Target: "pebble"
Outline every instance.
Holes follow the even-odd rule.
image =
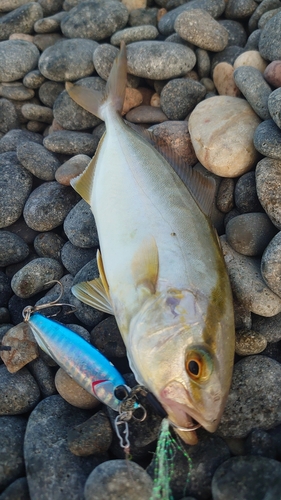
[[[264,280],[269,288],[275,293],[279,296],[281,296],[281,238],[281,232],[278,232],[271,240],[265,250],[262,256],[261,265],[261,272]]]
[[[28,89],[38,89],[45,81],[45,77],[41,74],[39,70],[33,70],[26,74],[24,78],[23,79],[23,85]]]
[[[70,185],[70,181],[74,178],[82,173],[88,165],[91,160],[89,156],[83,154],[79,154],[74,156],[65,162],[56,170],[55,177],[57,181],[61,184],[68,186]]]
[[[269,84],[274,87],[280,87],[281,85],[281,61],[277,60],[273,61],[269,64],[268,65],[264,71],[264,77]]]
[[[30,372],[36,381],[43,397],[43,398],[48,397],[57,393],[54,381],[54,373],[51,367],[47,365],[40,356],[29,363],[28,368]]]
[[[249,170],[254,166],[257,159],[257,153],[252,143],[252,139],[256,128],[260,121],[248,103],[244,100],[236,97],[228,96],[216,96],[205,100],[198,104],[191,114],[189,121],[189,130],[193,146],[198,159],[207,170],[223,177],[236,177],[244,173]],[[241,136],[241,126],[244,131],[243,136]],[[226,158],[225,154],[225,150],[229,151]]]
[[[251,32],[257,28],[261,17],[264,13],[279,6],[280,2],[277,0],[264,0],[260,5],[259,4],[249,20],[248,24],[249,26],[249,31]]]
[[[22,500],[30,500],[29,492],[28,487],[27,481],[25,477],[20,477],[22,478],[17,479],[10,484],[4,491],[0,496],[0,500],[15,500],[13,499]]]
[[[274,316],[267,318],[257,315],[252,315],[253,323],[253,330],[257,333],[262,335],[266,339],[268,343],[275,343],[281,341],[281,314],[279,313]]]
[[[176,19],[174,26],[175,31],[184,39],[198,47],[209,51],[218,52],[226,48],[229,36],[227,30],[220,24],[207,12],[201,9],[193,9],[181,13]]]
[[[224,19],[218,21],[220,25],[224,27],[227,30],[228,34],[228,41],[227,46],[230,46],[235,45],[243,47],[246,43],[247,39],[247,35],[246,31],[243,26],[243,24],[234,20]]]
[[[190,78],[183,78],[179,79],[173,79],[166,84],[163,89],[160,96],[160,101],[161,107],[166,115],[171,120],[184,120],[187,116],[195,107],[198,102],[202,101],[206,93],[205,87],[200,83]]]
[[[101,120],[94,115],[77,104],[71,98],[66,90],[59,94],[54,104],[53,110],[55,119],[60,125],[69,130],[81,130],[91,128],[101,123]],[[105,92],[105,82],[99,77],[88,77],[76,82],[77,85],[97,91]]]
[[[105,500],[121,498],[124,500],[139,500],[140,496],[144,500],[149,500],[151,497],[153,485],[152,479],[142,467],[133,461],[115,460],[110,460],[101,464],[94,469],[89,476],[85,484],[84,492],[85,500]]]
[[[64,39],[61,34],[57,33],[51,33],[49,34],[38,34],[34,36],[33,42],[40,51],[42,52],[49,47],[52,46],[59,41],[63,41]]]
[[[83,388],[61,368],[56,372],[55,381],[55,385],[58,392],[63,399],[73,406],[83,409],[88,410],[92,409],[96,407],[100,404],[99,400],[89,393]]]
[[[241,66],[234,70],[234,79],[236,84],[258,116],[264,120],[270,119],[270,114],[268,108],[268,99],[272,91],[271,87],[267,83],[263,77],[262,73],[257,69],[251,66]]]
[[[52,108],[56,100],[60,93],[64,90],[64,86],[62,83],[50,81],[46,81],[40,86],[39,91],[39,97],[43,104],[44,104],[50,108]]]
[[[96,256],[96,248],[82,248],[75,246],[69,241],[67,241],[61,250],[61,260],[63,265],[71,275],[75,276],[80,269]]]
[[[57,131],[48,135],[43,141],[43,145],[49,150],[53,152],[71,155],[82,154],[86,154],[92,157],[94,153],[98,144],[98,140],[91,134],[84,132],[83,133],[64,130],[61,131]]]
[[[38,357],[38,347],[29,328],[28,323],[24,322],[21,322],[7,331],[2,340],[2,345],[11,347],[11,351],[5,351],[1,352],[1,359],[5,364],[7,369],[10,373],[14,373],[21,369],[25,365]]]
[[[17,129],[13,129],[6,133],[0,140],[0,153],[4,153],[10,151],[16,151],[18,145],[21,141],[25,141],[30,140],[39,144],[42,144],[43,140],[42,136],[38,134],[25,130]]]
[[[222,62],[226,62],[232,65],[234,64],[234,62],[240,54],[244,52],[244,48],[237,46],[228,46],[222,51],[217,53],[212,57],[211,66],[211,73],[213,73],[214,69],[218,63]]]
[[[248,356],[258,354],[264,351],[267,345],[267,341],[263,335],[259,334],[254,331],[244,330],[238,330],[236,332],[235,349],[235,353],[240,356]]]
[[[281,160],[281,132],[279,128],[271,118],[262,122],[256,129],[254,135],[254,145],[257,150],[263,155],[273,159]]]
[[[14,128],[18,128],[19,126],[19,122],[17,114],[15,107],[12,102],[8,100],[3,98],[4,99],[0,99],[0,132],[4,133],[4,134]]]
[[[261,29],[257,29],[250,34],[246,44],[244,48],[245,51],[254,50],[258,51],[259,39],[260,39]]]
[[[244,174],[237,180],[234,191],[235,206],[236,206],[240,213],[259,212],[263,210],[257,195],[256,183],[255,172],[251,171]]]
[[[256,181],[257,193],[259,200],[265,211],[275,226],[279,229],[281,229],[281,205],[279,200],[281,195],[279,189],[281,173],[281,162],[270,158],[264,158],[256,165]]]
[[[227,213],[234,208],[234,190],[235,184],[233,179],[231,178],[223,178],[219,186],[216,199],[216,205],[219,210],[224,213]]]
[[[235,60],[233,65],[234,69],[235,69],[242,66],[250,66],[255,68],[261,72],[262,74],[266,70],[268,63],[262,58],[257,50],[248,50],[239,55],[236,60]]]
[[[53,117],[53,113],[51,108],[46,107],[31,103],[27,103],[22,106],[21,110],[24,117],[28,120],[37,121],[45,123],[52,123]]]
[[[142,105],[130,110],[126,115],[126,120],[133,123],[139,123],[152,124],[165,122],[168,118],[161,108],[146,105]]]
[[[14,275],[11,282],[11,286],[14,292],[18,297],[25,298],[31,297],[39,292],[50,288],[49,282],[53,280],[59,280],[63,275],[63,269],[60,263],[54,259],[48,258],[39,258],[33,260],[27,264]]]
[[[203,49],[197,48],[196,48],[195,52],[197,61],[196,65],[199,78],[204,78],[209,77],[211,64],[210,57],[208,53],[209,52]]]
[[[137,8],[131,11],[130,10],[128,24],[133,27],[138,26],[146,25],[150,25],[157,26],[158,15],[159,11],[157,8]]]
[[[193,148],[190,136],[188,129],[188,121],[173,121],[169,120],[160,124],[154,125],[149,128],[149,130],[156,139],[158,144],[166,146],[173,152],[174,152],[185,161],[188,165],[192,166],[197,163],[197,159]]]
[[[278,396],[281,390],[279,380],[281,369],[280,363],[264,355],[256,355],[252,356],[247,356],[235,364],[230,392],[222,419],[217,431],[220,436],[230,436],[238,438],[245,438],[253,428],[261,428],[265,430],[272,428],[281,423],[280,412],[278,408],[279,400]]]
[[[253,212],[251,213],[245,213],[233,218],[227,223],[225,232],[227,241],[235,251],[243,255],[254,256],[260,256],[264,251],[276,233],[276,229],[266,214],[259,212]]]
[[[281,467],[280,463],[275,460],[263,457],[244,456],[242,457],[233,457],[224,463],[216,470],[212,483],[212,492],[214,500],[221,500],[226,497],[230,500],[254,500],[258,499],[279,500],[281,481],[280,477]]]
[[[126,88],[125,97],[121,114],[124,115],[130,111],[131,109],[141,105],[143,101],[143,97],[141,91],[140,93],[137,89],[131,88]]]
[[[107,43],[102,43],[104,44],[99,45],[94,52],[93,59],[95,69],[98,74],[103,80],[107,80],[114,61],[118,53],[118,49],[112,45]],[[140,78],[134,75],[128,74],[127,77],[127,87],[137,88],[140,82]]]
[[[87,420],[81,424],[69,429],[68,432],[67,443],[70,450],[74,455],[83,456],[95,455],[96,456],[105,454],[108,450],[111,444],[113,435],[113,430],[111,426],[110,421],[106,414],[101,410],[96,413]]]
[[[44,16],[46,16],[54,14],[59,11],[63,8],[64,0],[39,0],[39,2],[43,10],[44,14]]]
[[[62,40],[61,42],[46,48],[40,57],[38,65],[40,72],[47,78],[56,82],[73,81],[91,75],[94,69],[93,62],[93,53],[98,45],[96,41],[79,38],[75,38],[70,40]],[[76,64],[78,60],[80,64]]]
[[[77,202],[78,196],[71,187],[61,185],[55,181],[47,182],[34,189],[25,204],[23,214],[25,220],[28,226],[37,231],[48,231],[53,229],[62,224],[66,216]]]
[[[7,152],[0,155],[0,169],[1,173],[0,194],[0,228],[6,227],[14,223],[22,215],[23,208],[32,188],[32,175],[24,169],[18,160],[15,152]]]
[[[20,262],[26,258],[29,254],[29,248],[27,244],[23,241],[21,237],[17,235],[10,231],[0,230],[0,267],[5,267],[11,264],[15,263]]]
[[[226,62],[221,62],[216,65],[213,72],[213,83],[216,88],[219,95],[226,95],[236,97],[240,97],[240,91],[235,82],[234,77],[234,69],[232,65]]]
[[[33,98],[35,94],[35,92],[31,89],[26,88],[22,83],[18,82],[13,82],[9,83],[2,83],[0,86],[0,96],[8,99],[21,100],[25,100]]]
[[[14,481],[24,475],[25,471],[23,452],[23,447],[24,435],[27,423],[25,418],[20,416],[0,416],[1,441],[0,462],[0,489],[2,490]]]
[[[102,321],[90,332],[91,338],[91,342],[106,358],[111,359],[116,357],[121,358],[126,356],[126,349],[114,316],[110,316]]]
[[[52,16],[46,17],[42,19],[40,19],[34,23],[34,29],[36,33],[51,33],[59,30],[60,28],[60,24],[62,20],[67,14],[67,13],[62,11],[62,12],[56,14]]]
[[[56,156],[56,155],[47,150],[44,146],[31,141],[24,142],[22,141],[17,148],[17,157],[21,164],[36,177],[46,181],[50,181],[55,179],[55,173],[57,169],[60,165],[60,162]]]
[[[245,308],[254,313],[263,316],[269,317],[278,314],[281,310],[281,299],[267,287],[262,277],[260,267],[260,261],[256,258],[245,256],[236,252],[232,248],[227,242],[224,235],[220,239],[223,253],[227,268],[233,292],[237,299],[244,304]]]
[[[270,115],[270,116],[274,121],[280,130],[281,126],[281,95],[280,88],[279,88],[275,90],[269,95],[268,102],[268,107]]]
[[[25,366],[19,372],[11,374],[4,365],[0,365],[0,415],[14,415],[26,413],[32,410],[37,405],[40,400],[40,391],[34,379]]]
[[[60,236],[54,232],[48,231],[50,232],[41,233],[36,236],[33,243],[35,251],[39,257],[45,257],[54,259],[61,262],[61,252],[63,247],[66,241]]]
[[[12,82],[22,78],[30,71],[36,68],[40,53],[36,46],[29,42],[21,40],[7,40],[0,43],[0,82]]]
[[[226,18],[235,19],[239,19],[243,20],[248,17],[252,15],[255,10],[257,6],[256,2],[253,0],[228,0],[228,1],[225,8],[225,16]]]
[[[262,57],[268,61],[272,61],[276,60],[280,57],[281,41],[280,23],[281,17],[281,12],[279,12],[265,24],[264,28],[262,29],[259,41],[259,51]],[[279,7],[281,2],[276,2]],[[274,43],[271,42],[274,40]]]
[[[111,36],[110,41],[111,44],[118,47],[123,39],[126,44],[134,42],[146,40],[152,40],[156,39],[159,33],[156,27],[151,25],[142,25],[144,26],[139,26],[127,28],[116,32]]]
[[[275,459],[277,454],[277,447],[272,436],[267,432],[262,429],[253,429],[247,438],[245,444],[245,448],[246,454],[266,457],[268,458]]]
[[[3,15],[0,19],[0,40],[7,40],[12,33],[24,33],[28,34],[33,33],[33,27],[35,22],[39,19],[43,17],[43,11],[41,7],[38,3],[34,2],[30,2],[15,9],[8,13]]]
[[[196,61],[196,57],[193,51],[189,48],[182,45],[169,42],[155,41],[144,41],[142,42],[135,42],[128,45],[127,50],[128,72],[139,77],[159,80],[163,80],[183,76],[195,66]],[[166,64],[168,60],[170,64]]]
[[[80,200],[72,209],[65,218],[64,223],[64,229],[65,233],[72,245],[85,249],[94,247],[97,248],[98,244],[98,236],[95,222],[94,217],[91,210],[89,205],[84,200]]]
[[[87,457],[78,457],[71,453],[67,445],[67,434],[69,428],[80,424],[89,417],[89,412],[71,406],[58,395],[53,395],[40,402],[30,415],[26,430],[24,446],[24,452],[29,490],[31,498],[62,500],[68,498],[79,500],[83,497],[83,489],[86,480],[90,472],[103,460],[93,456]]]

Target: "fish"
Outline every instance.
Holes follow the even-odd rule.
[[[29,326],[40,348],[46,353],[72,378],[89,393],[115,411],[119,411],[123,399],[130,390],[126,385],[122,376],[110,361],[104,356],[93,346],[80,336],[63,325],[35,311],[28,320]],[[120,400],[117,395],[123,395]]]
[[[97,279],[77,284],[72,289],[72,293],[82,302],[114,316],[126,346],[128,361],[137,381],[151,392],[166,412],[170,423],[183,441],[188,444],[197,444],[198,438],[195,430],[199,425],[211,433],[216,430],[222,415],[231,384],[234,353],[234,326],[232,293],[218,237],[210,219],[215,190],[214,179],[208,178],[186,164],[174,153],[156,142],[149,130],[136,130],[125,122],[121,115],[126,86],[127,69],[125,44],[121,43],[120,50],[111,70],[104,93],[66,82],[66,91],[75,102],[105,122],[106,130],[90,163],[82,173],[71,180],[71,185],[90,206],[95,219],[99,238],[97,257],[99,275]]]

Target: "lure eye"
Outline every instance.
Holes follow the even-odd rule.
[[[192,380],[197,381],[202,381],[208,379],[212,370],[212,362],[209,353],[202,349],[193,349],[186,353],[185,368],[188,375]]]
[[[123,401],[128,395],[129,394],[127,388],[125,386],[119,385],[121,386],[117,386],[114,391],[114,395],[119,401]]]

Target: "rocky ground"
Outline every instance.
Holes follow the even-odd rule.
[[[234,295],[236,330],[236,354],[232,386],[220,427],[213,436],[199,429],[199,445],[174,450],[171,483],[173,499],[184,500],[280,500],[281,483],[281,193],[281,0],[275,0],[106,0],[0,0],[0,337],[13,351],[2,351],[0,369],[0,500],[140,500],[163,498],[153,488],[154,464],[153,458],[161,419],[148,404],[146,422],[130,422],[131,461],[126,460],[113,427],[115,412],[101,405],[77,385],[41,351],[40,356],[26,326],[22,322],[22,310],[27,305],[47,303],[59,297],[59,286],[45,283],[51,280],[61,280],[64,288],[62,300],[76,306],[75,312],[67,316],[60,312],[57,318],[97,347],[124,374],[129,385],[135,385],[127,363],[125,349],[114,319],[79,302],[71,293],[72,284],[97,277],[96,255],[98,240],[94,219],[88,206],[71,188],[70,179],[83,171],[95,151],[105,127],[101,121],[75,104],[65,91],[65,82],[70,81],[94,89],[103,90],[121,41],[126,41],[129,76],[123,114],[127,121],[148,126],[153,134],[181,156],[190,165],[215,178],[217,185],[216,205],[213,211],[213,221],[219,233]]]

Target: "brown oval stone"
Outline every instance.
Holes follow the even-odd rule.
[[[74,406],[83,409],[91,409],[97,407],[100,403],[100,401],[90,394],[76,382],[60,367],[56,374],[55,378],[55,382],[56,388],[61,397]]]

